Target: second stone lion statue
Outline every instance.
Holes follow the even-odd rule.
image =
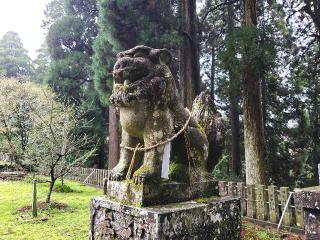
[[[118,181],[123,179],[132,172],[134,182],[139,183],[152,178],[160,178],[162,173],[165,145],[169,143],[168,139],[172,138],[171,149],[169,178],[178,181],[186,181],[190,179],[194,181],[200,181],[205,178],[213,160],[208,158],[209,147],[218,149],[219,142],[220,118],[214,108],[213,102],[210,102],[203,92],[195,101],[195,108],[192,113],[183,108],[179,102],[176,82],[168,66],[173,58],[167,49],[155,49],[144,46],[138,46],[118,54],[113,73],[114,79],[114,86],[110,101],[120,112],[120,121],[122,128],[122,138],[119,164],[111,171],[110,179]],[[136,148],[137,146],[143,146],[143,150]],[[213,126],[207,126],[208,122]]]

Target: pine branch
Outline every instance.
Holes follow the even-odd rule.
[[[223,7],[234,4],[235,3],[241,1],[239,0],[230,0],[230,1],[222,3],[210,8],[204,15],[201,20],[201,23],[202,25],[210,13],[222,7]]]

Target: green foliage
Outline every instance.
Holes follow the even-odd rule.
[[[64,183],[65,184],[59,183],[57,183],[56,185],[55,183],[54,192],[65,193],[71,193],[75,191],[68,185]]]
[[[18,182],[0,182],[1,201],[0,210],[0,236],[7,240],[28,239],[36,240],[51,239],[79,240],[86,239],[88,235],[88,230],[89,220],[88,216],[90,199],[94,196],[101,194],[101,191],[94,188],[81,185],[81,184],[69,181],[64,182],[75,191],[67,194],[65,193],[53,192],[53,197],[56,202],[65,204],[69,207],[65,209],[49,208],[40,210],[38,218],[34,219],[31,216],[31,211],[22,213],[17,210],[25,206],[30,206],[31,202],[31,195],[32,187],[31,183],[20,181]],[[48,183],[38,183],[38,197],[40,203],[45,199]],[[48,221],[42,221],[45,217]]]
[[[92,146],[91,139],[84,133],[78,133],[76,127],[83,124],[76,114],[73,108],[64,105],[55,101],[55,96],[52,92],[44,90],[42,102],[43,104],[34,110],[34,125],[30,132],[30,142],[26,149],[26,162],[35,168],[34,169],[42,174],[50,176],[52,184],[57,179],[66,175],[71,169],[73,167],[81,165],[87,161],[91,156],[95,154],[96,148]]]
[[[83,89],[83,85],[86,83],[86,79],[91,75],[90,60],[86,55],[80,52],[71,52],[64,58],[53,61],[50,66],[49,73],[47,77],[47,83],[52,87],[54,91],[58,93],[59,97],[62,101],[70,104],[81,105],[86,96],[85,95],[85,89]]]
[[[44,13],[45,14],[45,18],[42,23],[42,26],[43,28],[48,30],[53,23],[54,23],[61,18],[62,18],[65,13],[64,6],[65,0],[51,0],[46,6]]]
[[[232,70],[236,75],[239,79],[246,67],[241,64],[245,63],[256,71],[261,72],[274,67],[275,63],[276,53],[276,42],[271,38],[261,41],[262,38],[265,38],[265,34],[272,34],[272,29],[271,32],[267,33],[266,30],[263,31],[251,26],[243,26],[242,28],[236,31],[232,34],[229,34],[227,38],[225,51],[221,51],[219,55],[222,63],[222,67],[227,70]],[[236,55],[241,56],[241,60],[234,57]]]
[[[112,91],[113,82],[111,70],[115,61],[115,55],[113,51],[112,53],[112,48],[104,33],[100,33],[97,38],[94,44],[95,54],[93,58],[94,80],[95,89],[96,89],[103,104],[108,106],[109,102],[109,97]]]
[[[68,104],[75,104],[77,112],[85,123],[86,127],[78,126],[78,132],[84,133],[93,138],[95,143],[97,143],[98,151],[96,156],[92,156],[90,160],[90,164],[96,164],[100,167],[105,166],[106,156],[106,150],[107,118],[106,107],[102,104],[94,87],[92,66],[93,42],[96,38],[98,32],[98,28],[96,20],[98,13],[96,4],[96,0],[90,0],[86,1],[78,0],[67,0],[63,2],[54,0],[47,5],[50,10],[47,15],[47,19],[50,23],[47,39],[49,53],[52,60],[46,77],[46,81],[54,90],[57,94],[60,100]]]
[[[265,159],[268,169],[269,182],[278,185],[286,185],[291,187],[311,185],[316,184],[316,166],[320,161],[319,147],[320,143],[319,122],[319,106],[318,102],[319,94],[318,74],[319,60],[319,44],[307,44],[305,40],[307,33],[306,29],[311,32],[311,22],[297,25],[293,20],[285,22],[286,17],[298,19],[292,16],[293,11],[292,7],[299,3],[291,4],[289,0],[284,3],[287,8],[284,10],[282,5],[272,1],[267,2],[257,2],[258,18],[258,27],[243,27],[239,22],[242,13],[238,4],[233,4],[234,14],[234,33],[230,34],[229,30],[226,26],[230,20],[224,17],[229,11],[227,7],[208,15],[203,24],[203,37],[202,41],[204,58],[211,57],[211,50],[214,49],[217,56],[214,68],[215,73],[213,81],[216,86],[215,93],[218,97],[216,101],[221,110],[230,115],[230,96],[237,96],[240,107],[242,91],[241,84],[244,66],[243,62],[248,62],[250,67],[259,75],[261,84],[265,122]],[[220,178],[228,178],[229,160],[224,160],[217,167],[215,174]],[[222,1],[207,1],[204,9],[201,15],[206,12],[207,7],[218,5]],[[212,74],[208,71],[211,61],[203,62],[204,72],[208,77]],[[225,156],[231,156],[231,146],[227,146]],[[230,74],[236,81],[230,82]],[[240,120],[242,112],[239,108]],[[226,132],[227,136],[232,133]]]
[[[266,230],[260,227],[257,227],[252,224],[246,223],[244,223],[242,233],[243,231],[242,238],[245,240],[280,240],[280,236],[275,232],[270,231],[266,231]]]
[[[47,46],[46,45],[46,44],[41,47],[41,48],[37,50],[37,56],[35,60],[33,62],[34,69],[34,73],[32,79],[32,81],[40,84],[44,84],[46,80],[50,65],[50,58]]]
[[[241,181],[238,176],[233,176],[230,172],[230,157],[227,155],[223,155],[222,159],[219,162],[215,167],[213,171],[213,176],[217,179],[225,181]]]
[[[72,51],[76,51],[83,52],[88,46],[85,45],[82,38],[83,37],[84,27],[82,20],[78,17],[74,16],[69,16],[67,15],[60,19],[51,26],[47,38],[47,42],[49,49],[50,54],[53,59],[62,59]]]
[[[31,60],[27,54],[27,52],[24,48],[20,38],[18,34],[10,31],[5,34],[0,41],[0,75],[7,77],[31,76],[33,71]]]
[[[17,168],[21,168],[26,165],[33,170],[46,174],[50,174],[53,181],[58,178],[63,176],[69,171],[72,166],[83,163],[94,154],[96,150],[94,146],[89,147],[91,139],[84,134],[76,132],[76,127],[84,126],[72,108],[57,102],[55,94],[47,87],[42,87],[30,82],[22,82],[12,79],[3,79],[0,83],[0,117],[0,140],[1,152],[5,153],[15,164]]]
[[[23,82],[12,79],[0,78],[0,143],[0,151],[8,156],[13,163],[15,164],[17,168],[21,168],[27,146],[29,145],[30,134],[31,130],[34,126],[34,122],[32,114],[35,108],[37,108],[42,105],[41,92],[44,88],[41,88],[30,82]]]

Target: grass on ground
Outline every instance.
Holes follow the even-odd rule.
[[[82,240],[88,238],[89,226],[89,209],[91,197],[101,195],[102,191],[91,187],[85,186],[79,183],[68,181],[64,183],[71,188],[63,187],[59,183],[56,191],[52,193],[52,200],[54,204],[50,207],[43,203],[45,199],[48,187],[48,183],[38,183],[38,200],[40,207],[45,209],[39,211],[37,220],[32,218],[30,209],[32,192],[32,185],[30,181],[0,181],[0,240]],[[276,232],[257,227],[250,223],[244,222],[242,229],[242,240],[275,240],[284,239],[297,240],[300,238],[282,238]]]
[[[0,240],[79,240],[87,239],[89,230],[89,220],[90,216],[89,212],[90,200],[92,196],[102,195],[102,191],[91,187],[81,185],[80,183],[65,181],[67,185],[75,191],[67,193],[52,192],[52,201],[67,204],[67,208],[49,208],[38,211],[38,218],[34,220],[31,216],[31,211],[23,212],[17,210],[31,204],[32,198],[32,183],[25,181],[19,181],[12,182],[0,181]],[[45,199],[48,187],[48,183],[38,183],[38,201],[45,201]]]
[[[276,229],[270,228],[266,229],[255,225],[246,221],[243,221],[242,226],[242,231],[241,233],[242,239],[247,240],[303,240],[304,238],[300,236],[280,231],[279,233]]]

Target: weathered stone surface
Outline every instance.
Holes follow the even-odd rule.
[[[241,222],[240,205],[240,200],[236,197],[229,196],[221,198],[200,199],[193,201],[183,202],[174,204],[162,205],[145,208],[139,208],[121,204],[108,200],[103,197],[96,197],[92,199],[91,206],[91,215],[90,240],[119,239],[142,239],[146,240],[157,239],[210,239],[225,240],[229,239],[236,240],[240,239],[240,226]]]
[[[316,186],[318,187],[314,187],[302,189],[297,189],[294,194],[294,198],[295,204],[298,207],[303,207],[304,215],[304,220],[306,240],[319,240],[320,238],[320,186]]]
[[[316,209],[320,211],[320,186],[316,186],[318,187],[313,187],[301,189],[297,189],[294,194],[294,197],[295,205],[306,208]]]
[[[304,208],[304,218],[305,232],[306,240],[319,240],[320,238],[320,211],[312,209]]]
[[[192,110],[192,114],[195,119],[199,125],[201,130],[204,131],[208,139],[209,145],[208,159],[210,159],[207,164],[207,168],[209,172],[212,172],[215,166],[219,161],[221,157],[224,143],[223,135],[224,127],[221,114],[217,110],[214,102],[210,95],[202,91],[195,99],[193,103]]]
[[[113,91],[109,102],[119,110],[122,132],[120,158],[119,162],[110,174],[110,180],[119,181],[132,178],[136,184],[147,179],[160,179],[162,175],[162,166],[165,144],[170,142],[172,147],[170,162],[184,166],[183,175],[195,182],[204,180],[213,167],[212,161],[216,161],[221,154],[220,118],[213,105],[213,101],[209,102],[209,96],[203,93],[199,99],[195,112],[191,115],[180,103],[176,82],[169,67],[172,57],[170,52],[165,49],[155,49],[145,46],[137,46],[131,49],[119,53],[113,70],[114,84]],[[136,155],[133,154],[138,144],[145,147],[138,150]],[[171,178],[177,175],[172,173],[169,177],[170,180],[182,180]],[[208,159],[209,150],[209,143],[212,148]],[[207,134],[209,135],[210,143],[208,141]]]
[[[108,181],[107,186],[107,191],[106,193],[108,198],[117,200],[117,201],[122,203],[127,204],[138,206],[150,206],[160,204],[174,203],[179,202],[186,201],[198,198],[201,198],[213,196],[218,196],[218,183],[214,181],[196,182],[191,184],[174,182],[143,183],[138,185],[130,181]]]
[[[91,221],[90,240],[117,239],[210,239],[226,240],[231,239],[236,240],[240,239],[240,221],[241,215],[240,200],[237,196],[214,197],[218,195],[218,184],[209,176],[215,163],[221,154],[221,138],[222,126],[221,117],[217,112],[210,97],[203,92],[196,100],[191,113],[180,104],[176,82],[169,67],[172,57],[169,51],[165,49],[155,49],[144,46],[138,46],[129,50],[119,53],[113,70],[114,84],[113,91],[109,102],[119,110],[122,130],[120,160],[116,167],[112,169],[105,183],[104,189],[106,196],[93,198],[91,205]],[[235,182],[230,189],[235,194]]]

